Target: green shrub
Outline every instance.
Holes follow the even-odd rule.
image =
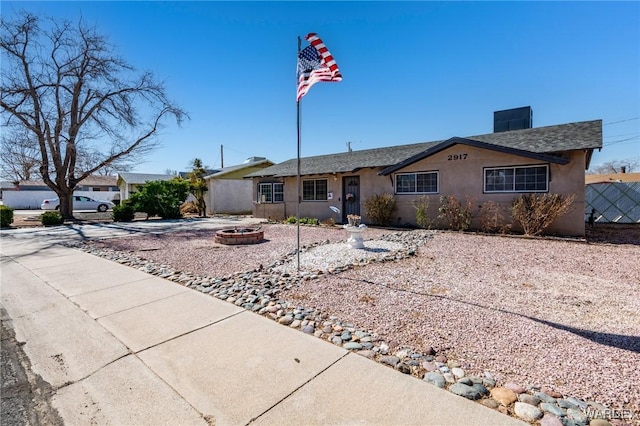
[[[301,217],[298,222],[301,224],[316,225],[320,225],[320,220],[316,218]],[[285,221],[285,223],[292,224],[293,224],[297,223],[297,219],[293,216],[289,216]]]
[[[430,229],[433,224],[433,220],[428,216],[429,198],[426,196],[420,196],[411,203],[416,210],[416,222],[419,227],[426,229]]]
[[[189,182],[178,177],[167,181],[150,181],[141,186],[139,190],[131,195],[130,201],[133,206],[135,211],[147,213],[147,217],[155,216],[159,216],[164,219],[172,219],[181,218],[182,214],[180,208],[187,197],[189,190]]]
[[[367,218],[375,225],[386,226],[390,225],[395,216],[397,209],[396,199],[393,194],[386,194],[378,195],[376,194],[365,200],[364,205]]]
[[[529,235],[533,236],[542,234],[544,230],[560,217],[571,211],[575,195],[563,196],[559,194],[535,194],[530,193],[521,195],[514,200],[512,206],[512,214],[514,221],[518,222],[521,226],[525,235]]]
[[[129,202],[125,202],[121,204],[113,207],[112,214],[112,219],[116,222],[129,222],[133,221],[135,214],[135,209]]]
[[[51,226],[60,225],[64,223],[64,219],[60,213],[56,211],[49,211],[41,214],[40,217],[41,223],[45,226]]]
[[[471,226],[472,218],[472,207],[473,203],[467,198],[464,204],[453,195],[440,197],[439,218],[444,220],[449,229],[458,231],[463,230],[467,230]]]
[[[10,207],[4,205],[0,205],[0,228],[2,228],[9,227],[13,222],[14,215],[14,211],[15,210]]]
[[[286,223],[290,224],[294,224],[298,221],[297,220],[295,216],[290,216],[286,219]]]

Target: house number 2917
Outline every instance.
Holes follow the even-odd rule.
[[[468,154],[466,153],[462,153],[464,154],[456,154],[448,155],[447,159],[448,161],[461,160],[467,159]]]

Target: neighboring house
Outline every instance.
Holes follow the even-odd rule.
[[[214,171],[203,178],[207,181],[208,193],[207,191],[207,214],[251,214],[253,210],[253,185],[251,180],[244,179],[245,176],[252,173],[273,165],[274,163],[262,157],[251,157],[241,164],[222,168]]]
[[[513,200],[521,193],[555,193],[575,196],[573,210],[555,222],[548,232],[581,237],[586,233],[583,214],[585,207],[585,171],[589,165],[593,150],[602,148],[602,120],[597,120],[535,128],[531,128],[531,108],[524,108],[494,112],[494,133],[463,138],[455,137],[446,140],[310,157],[300,159],[301,188],[300,217],[333,218],[346,222],[346,214],[359,214],[367,224],[363,201],[376,194],[395,194],[398,209],[394,225],[416,225],[416,210],[413,204],[417,197],[425,196],[429,201],[429,216],[436,218],[441,196],[452,195],[463,201],[468,198],[478,207],[489,201],[496,203],[508,212]],[[254,217],[281,219],[296,215],[297,201],[297,158],[249,174],[253,181]],[[340,218],[330,207],[340,208]],[[474,226],[479,226],[479,218],[475,217]]]
[[[617,174],[585,175],[585,220],[589,221],[592,214],[594,223],[640,223],[640,173],[615,173]]]
[[[57,198],[57,194],[53,191],[41,180],[31,180],[29,181],[21,181],[17,183],[12,183],[8,185],[4,182],[2,183],[1,194],[3,203],[15,209],[40,209],[41,202],[45,199]],[[84,195],[99,200],[111,201],[118,200],[119,194],[115,176],[89,176],[79,183],[74,193],[76,195]]]
[[[120,192],[120,200],[124,200],[129,199],[131,194],[137,191],[139,187],[147,182],[154,181],[167,181],[176,177],[175,175],[161,174],[152,174],[134,173],[124,172],[122,173],[118,173],[117,178],[117,186]]]

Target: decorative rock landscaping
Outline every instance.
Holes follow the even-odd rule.
[[[295,269],[295,252],[264,267],[220,277],[195,276],[185,271],[174,270],[170,265],[157,264],[131,254],[95,247],[88,243],[73,243],[72,245],[84,251],[137,269],[199,291],[274,320],[281,324],[315,336],[388,366],[404,374],[410,374],[430,384],[471,400],[476,400],[488,407],[531,423],[543,425],[587,426],[619,424],[640,419],[626,420],[605,420],[588,417],[587,413],[606,413],[607,408],[595,402],[555,393],[551,390],[533,386],[525,387],[516,383],[505,383],[497,387],[492,374],[487,371],[480,375],[468,375],[456,360],[450,360],[430,349],[424,354],[402,347],[390,354],[389,345],[373,333],[333,316],[307,308],[294,301],[279,299],[280,290],[293,288],[302,280],[316,280],[328,274],[339,274],[346,270],[367,265],[372,262],[394,262],[414,255],[420,245],[430,238],[430,233],[415,234],[399,232],[387,234],[379,240],[366,242],[368,251],[349,249],[338,264],[327,264],[326,259],[321,253],[335,249],[336,244],[325,242],[310,245],[301,251],[306,267],[300,270],[300,276]]]

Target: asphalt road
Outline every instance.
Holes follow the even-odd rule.
[[[264,222],[264,219],[258,219],[248,216],[229,216],[225,217],[191,218],[171,220],[161,220],[157,219],[147,220],[138,220],[130,222],[77,223],[58,226],[9,229],[0,229],[0,238],[12,238],[16,239],[33,238],[38,240],[60,242],[66,240],[80,240],[109,238],[139,234],[160,234],[178,231],[189,231],[207,229],[219,229],[232,226],[249,226]],[[91,213],[91,216],[109,214],[111,213]],[[88,221],[96,218],[87,216]]]

